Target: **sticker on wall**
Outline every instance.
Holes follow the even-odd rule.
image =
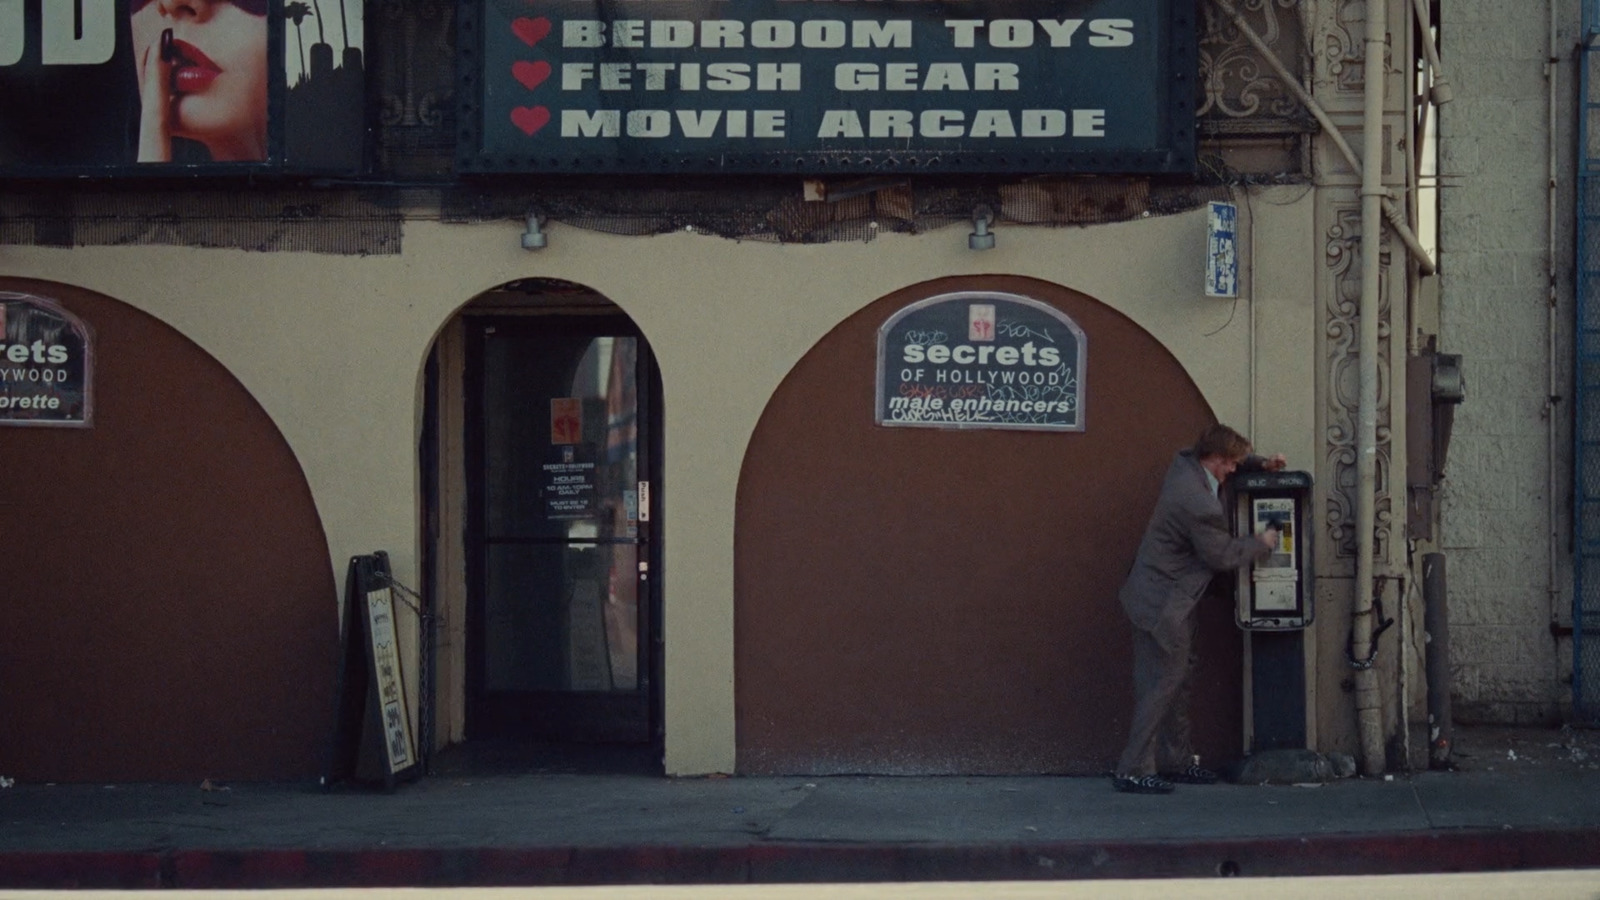
[[[968,308],[968,339],[975,341],[993,341],[995,337],[995,304],[970,304]]]
[[[92,426],[92,333],[89,326],[52,299],[18,293],[0,292],[0,425],[84,427]]]
[[[1209,206],[1208,231],[1208,248],[1206,266],[1206,295],[1210,297],[1237,298],[1238,282],[1237,228],[1237,208],[1235,204],[1212,201]]]
[[[1043,302],[1019,295],[991,292],[961,292],[930,297],[900,309],[881,326],[878,332],[876,422],[886,426],[1083,431],[1084,372],[1087,336],[1067,315]]]

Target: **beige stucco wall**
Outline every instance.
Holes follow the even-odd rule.
[[[735,492],[745,446],[770,395],[798,359],[840,320],[874,299],[908,284],[946,275],[1007,273],[1053,281],[1099,298],[1149,330],[1184,365],[1221,419],[1253,432],[1259,447],[1287,453],[1296,468],[1316,458],[1314,278],[1320,251],[1314,236],[1312,190],[1295,187],[1256,190],[1241,212],[1246,300],[1207,299],[1201,291],[1206,227],[1205,211],[1088,228],[1048,229],[1000,225],[995,251],[969,252],[964,227],[918,236],[885,235],[870,243],[787,246],[737,242],[687,233],[645,238],[610,236],[551,225],[548,248],[532,254],[519,248],[520,224],[446,225],[422,220],[407,223],[402,254],[367,258],[156,247],[51,249],[0,246],[0,274],[58,280],[97,290],[158,316],[194,340],[231,370],[277,422],[305,471],[326,530],[336,581],[349,555],[386,548],[401,581],[418,584],[417,407],[420,370],[436,331],[472,296],[508,280],[539,275],[583,283],[615,301],[637,321],[657,353],[665,391],[664,527],[671,536],[665,563],[666,769],[673,774],[732,772],[734,765],[732,574]]]

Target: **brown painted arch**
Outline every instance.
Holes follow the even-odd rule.
[[[0,277],[0,290],[50,297],[90,325],[95,336],[94,421],[90,429],[0,427],[0,515],[4,521],[4,628],[0,630],[0,772],[25,781],[139,781],[309,778],[319,771],[332,724],[338,629],[336,595],[323,532],[305,476],[277,427],[241,384],[212,356],[160,320],[112,298],[65,284]]]
[[[1052,283],[1014,276],[951,277],[914,285],[875,301],[837,326],[802,358],[770,399],[745,455],[736,505],[735,630],[737,769],[746,774],[945,774],[1100,773],[1110,769],[1125,739],[1132,698],[1131,633],[1116,598],[1172,455],[1215,418],[1200,392],[1170,352],[1130,319],[1088,296]],[[927,297],[960,290],[999,290],[1042,300],[1070,316],[1088,335],[1084,433],[880,427],[873,420],[877,328],[899,308]],[[1225,600],[1204,605],[1193,704],[1197,750],[1212,760],[1237,755],[1241,738],[1241,642]]]

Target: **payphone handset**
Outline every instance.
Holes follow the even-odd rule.
[[[1312,603],[1309,516],[1311,480],[1309,473],[1281,471],[1236,473],[1232,480],[1235,499],[1234,526],[1238,534],[1258,535],[1269,530],[1277,531],[1277,544],[1268,555],[1248,567],[1248,578],[1242,572],[1237,585],[1236,620],[1241,628],[1255,630],[1284,630],[1306,628],[1313,619]]]

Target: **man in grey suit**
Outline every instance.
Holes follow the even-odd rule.
[[[1216,782],[1217,775],[1199,766],[1189,744],[1188,691],[1194,660],[1195,607],[1215,573],[1236,569],[1268,554],[1278,543],[1278,532],[1270,529],[1252,537],[1236,537],[1230,532],[1218,489],[1236,469],[1277,471],[1287,464],[1282,454],[1266,459],[1252,455],[1249,441],[1232,428],[1218,423],[1204,430],[1194,445],[1179,452],[1170,466],[1132,568],[1118,596],[1134,627],[1134,675],[1136,702],[1128,743],[1112,777],[1115,790],[1138,793],[1171,793],[1174,782],[1207,784]]]

